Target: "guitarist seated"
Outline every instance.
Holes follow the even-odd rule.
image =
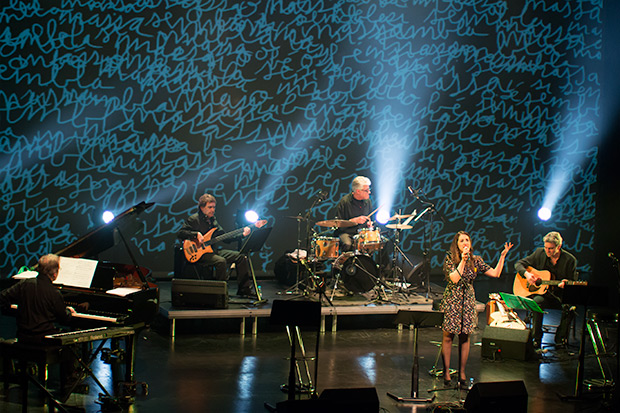
[[[561,280],[556,286],[562,289],[567,281],[574,281],[577,277],[577,259],[572,254],[561,248],[563,240],[559,232],[553,231],[543,236],[544,247],[538,248],[531,254],[515,263],[515,268],[517,272],[515,286],[520,281],[532,286],[541,285],[543,281],[540,273],[547,271],[551,274],[551,278]],[[530,298],[534,299],[543,310],[551,308],[562,310],[561,320],[556,332],[555,339],[556,346],[563,346],[567,344],[570,325],[570,306],[562,304],[561,298],[553,288],[543,288],[544,294],[537,294],[530,289]],[[542,332],[543,314],[539,313],[532,313],[532,331],[534,347],[539,349],[542,341],[543,331]],[[515,290],[515,294],[524,295],[519,293]]]
[[[215,245],[207,247],[197,249],[198,254],[195,261],[188,262],[186,266],[193,266],[201,279],[207,278],[209,273],[208,267],[213,266],[215,271],[214,278],[221,281],[228,281],[228,269],[234,262],[237,273],[238,290],[236,295],[247,296],[256,296],[252,288],[252,282],[249,275],[249,264],[246,256],[236,251],[227,249],[218,249]],[[217,237],[228,243],[237,241],[241,238],[250,234],[251,230],[248,226],[232,232],[229,238],[215,217],[216,199],[212,194],[203,194],[199,199],[197,212],[188,217],[178,234],[178,239],[192,241],[197,245],[201,245],[206,242]]]

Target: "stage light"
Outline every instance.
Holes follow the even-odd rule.
[[[385,224],[389,221],[390,215],[388,211],[384,209],[380,209],[377,214],[376,217],[377,222],[380,224]]]
[[[258,214],[254,211],[253,210],[249,210],[245,212],[244,216],[246,220],[250,223],[255,223],[259,218]]]
[[[546,221],[550,219],[551,215],[551,211],[550,209],[546,207],[543,207],[538,210],[538,216],[541,220]]]
[[[102,218],[104,222],[104,223],[108,224],[110,222],[115,218],[115,215],[110,211],[106,211],[102,214]]]

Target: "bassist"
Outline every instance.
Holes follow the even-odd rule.
[[[211,278],[208,271],[209,267],[213,266],[215,271],[214,278],[221,281],[228,281],[228,269],[234,262],[237,275],[238,288],[237,295],[244,296],[255,296],[249,274],[249,264],[246,256],[236,251],[227,249],[218,249],[214,244],[212,252],[204,253],[196,263],[187,263],[185,274],[194,272],[197,277],[201,279]],[[178,234],[179,240],[191,240],[201,243],[225,233],[215,217],[216,199],[212,194],[204,194],[199,198],[197,212],[187,218]],[[248,227],[244,227],[240,237],[227,239],[223,242],[237,242],[239,238],[248,236],[252,230]]]
[[[563,280],[557,286],[563,289],[565,281],[574,281],[577,277],[577,260],[573,255],[562,248],[563,239],[557,231],[551,231],[543,237],[544,247],[537,248],[533,253],[515,263],[517,277],[525,278],[529,284],[534,284],[539,280],[538,276],[527,270],[528,266],[540,271],[548,271],[555,276],[555,280]],[[544,295],[536,295],[532,297],[542,309],[554,308],[562,310],[561,320],[556,332],[555,339],[556,346],[567,346],[571,312],[568,305],[563,305],[559,296],[555,293],[554,288],[549,288]],[[534,348],[539,349],[542,341],[543,331],[542,332],[543,314],[539,313],[532,313],[532,331]]]

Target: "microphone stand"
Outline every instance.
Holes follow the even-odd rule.
[[[302,258],[300,253],[301,251],[301,221],[306,220],[306,238],[305,247],[306,255],[305,259],[308,260],[310,257],[309,246],[310,248],[310,224],[309,219],[311,211],[316,205],[324,200],[322,190],[320,192],[302,218],[301,213],[297,216],[297,235],[296,278],[296,282],[294,286],[287,290],[287,294],[292,294],[296,293],[297,295],[289,298],[293,299],[298,296],[302,296],[306,294],[305,288],[303,292],[299,287],[301,284],[301,274]]]
[[[311,236],[310,219],[310,215],[312,211],[320,202],[324,201],[324,195],[323,191],[319,191],[319,193],[316,197],[309,209],[306,212],[305,216],[306,224],[306,238],[305,242],[306,242],[305,246],[307,251],[306,260],[309,261],[311,257]],[[298,266],[304,263],[299,262],[298,261]]]
[[[421,197],[422,190],[412,190],[409,186],[409,190],[416,199],[427,206],[423,211],[414,218],[414,222],[416,222],[429,211],[430,213],[428,222],[429,226],[425,226],[425,230],[423,234],[423,261],[424,281],[426,285],[426,298],[429,299],[431,294],[430,281],[430,249],[432,248],[433,240],[433,215],[436,213],[444,224],[446,223],[446,219],[436,208],[435,204]]]
[[[618,308],[617,309],[616,322],[617,326],[616,328],[617,332],[616,351],[616,370],[615,383],[613,384],[616,389],[614,398],[612,396],[612,402],[616,407],[620,405],[620,391],[617,389],[620,378],[620,301],[617,303]],[[620,300],[620,268],[619,262],[615,255],[611,251],[608,255],[612,262],[612,266],[616,269],[617,280],[618,284],[617,285],[619,300]]]

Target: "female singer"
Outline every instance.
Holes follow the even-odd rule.
[[[447,282],[440,308],[444,311],[442,349],[444,385],[448,387],[451,383],[450,370],[451,349],[454,336],[458,334],[459,342],[459,386],[464,389],[469,389],[465,369],[469,353],[470,346],[469,335],[473,332],[477,315],[475,307],[475,292],[472,283],[479,273],[496,278],[500,276],[503,267],[506,254],[513,247],[512,243],[506,242],[496,267],[492,268],[484,262],[480,256],[473,255],[471,238],[467,232],[461,230],[454,236],[444,261],[443,269]]]

